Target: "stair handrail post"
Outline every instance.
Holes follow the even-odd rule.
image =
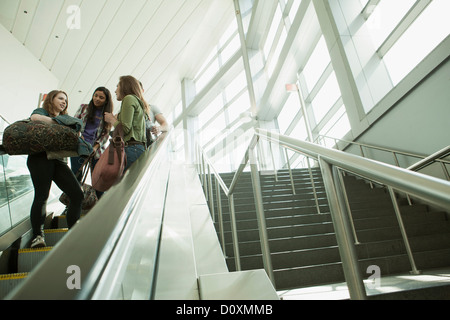
[[[401,213],[396,197],[394,190],[391,186],[387,186],[393,205],[394,209],[398,222],[402,236],[404,242],[411,268],[410,274],[417,275],[422,273],[418,270],[416,266],[414,258],[410,245],[406,231]]]
[[[289,157],[288,152],[286,148],[283,148],[285,152],[286,159],[289,172],[289,173],[291,184],[293,195],[296,195],[295,186],[293,176],[292,170]]]
[[[222,203],[220,191],[220,186],[219,181],[217,177],[215,177],[216,181],[216,196],[219,224],[219,231],[220,239],[222,247],[223,254],[226,258],[226,251],[225,240],[224,231],[223,218]]]
[[[367,297],[363,280],[361,274],[357,257],[354,241],[346,214],[346,209],[343,203],[343,195],[337,180],[337,173],[334,167],[319,156],[318,159],[323,178],[324,183],[334,227],[344,273],[347,284],[349,290],[350,298],[354,300],[365,300]]]
[[[343,198],[349,219],[350,224],[351,226],[354,239],[356,245],[360,244],[356,231],[355,225],[348,198],[348,196],[345,185],[342,172],[340,169],[337,169],[337,174],[341,188],[342,192]]]
[[[228,197],[230,211],[231,233],[232,237],[233,249],[235,263],[236,271],[241,271],[241,264],[240,257],[239,244],[236,223],[236,217],[234,201],[234,195],[230,194]]]
[[[258,226],[259,235],[260,237],[261,249],[264,267],[267,274],[273,285],[275,286],[275,282],[272,263],[269,246],[267,228],[265,218],[261,187],[258,168],[257,167],[256,158],[254,148],[249,148],[248,151],[250,163],[251,170],[251,174],[254,196],[255,200],[255,204]]]
[[[320,216],[321,213],[317,195],[317,191],[315,185],[310,162],[310,158],[308,157],[307,156],[306,160],[308,167],[308,172],[310,177],[312,188],[313,193],[316,207],[317,212]]]
[[[216,222],[215,214],[214,201],[213,192],[212,181],[212,177],[210,164],[207,164],[208,172],[208,183],[209,201],[211,213],[212,218],[214,223]]]
[[[202,153],[201,162],[202,172],[201,170],[202,177],[202,181],[205,197],[207,202],[208,200],[207,184],[206,173],[205,156],[203,152]]]

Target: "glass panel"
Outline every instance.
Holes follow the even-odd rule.
[[[345,106],[342,106],[324,127],[320,132],[320,135],[328,136],[333,138],[340,139],[346,135],[351,129],[350,125],[346,111]],[[330,145],[326,145],[331,147],[334,146],[334,142],[329,139],[325,139],[326,143],[327,142],[333,143]]]
[[[324,37],[322,36],[316,46],[303,71],[303,75],[304,75],[307,86],[309,93],[313,89],[316,84],[329,64],[331,60],[326,44]]]
[[[279,55],[280,57],[281,52],[286,40],[287,36],[286,30],[287,29],[283,28],[282,32],[278,41],[277,46],[271,59],[268,70],[269,74],[270,78],[271,77],[276,66],[279,60]]]
[[[228,114],[230,123],[240,116],[243,112],[247,111],[251,108],[250,101],[248,93],[248,91],[245,91],[241,96],[228,107]]]
[[[11,157],[7,155],[2,155],[0,164],[1,168],[0,173],[1,176],[0,181],[0,234],[10,230],[10,228],[21,222],[29,216],[29,211],[33,198],[33,187],[29,173],[26,164],[27,156],[17,156]]]
[[[195,81],[197,92],[201,91],[211,80],[218,72],[220,68],[218,58],[216,57],[212,62],[197,80],[195,80]]]
[[[293,3],[289,13],[289,17],[291,24],[294,19],[296,14],[297,14],[299,7],[301,3],[301,0],[293,0]]]
[[[285,134],[287,129],[291,124],[295,116],[299,111],[301,107],[299,101],[299,97],[297,93],[293,92],[294,93],[290,93],[289,97],[281,111],[278,117],[278,123],[280,131],[281,134]]]
[[[227,101],[230,101],[240,92],[247,86],[247,81],[246,77],[245,70],[242,70],[242,71],[237,77],[233,79],[229,85],[227,86],[225,90]]]
[[[415,2],[415,0],[398,0],[394,1],[390,0],[381,0],[367,21],[367,25],[369,29],[371,37],[373,41],[376,48],[378,48],[386,39],[406,14],[411,8]]]
[[[238,34],[236,34],[234,38],[232,40],[226,47],[222,52],[221,55],[222,64],[225,64],[240,48],[240,39]]]
[[[339,87],[334,71],[333,72],[312,102],[313,109],[317,124],[319,123],[331,108],[337,101],[341,95]]]
[[[397,84],[411,71],[434,49],[450,34],[450,24],[448,21],[448,15],[450,11],[450,1],[446,0],[433,0],[424,11],[408,29],[391,49],[384,57],[385,62],[394,84]]]
[[[265,45],[263,50],[266,58],[268,57],[273,44],[275,40],[275,39],[282,16],[279,6],[277,6],[277,9],[270,28],[269,33],[267,37]]]
[[[198,117],[199,121],[199,124],[200,128],[206,125],[209,120],[214,116],[222,109],[223,105],[223,101],[222,94],[219,94],[208,106],[204,111],[200,113]]]

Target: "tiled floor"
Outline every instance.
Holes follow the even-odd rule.
[[[437,270],[426,271],[419,275],[406,274],[394,276],[382,277],[379,284],[377,285],[370,280],[365,280],[366,290],[368,296],[385,293],[397,292],[403,290],[409,290],[441,285],[450,284],[450,269],[435,269]],[[349,292],[346,283],[340,283],[336,284],[326,285],[288,290],[278,291],[280,298],[284,300],[341,300],[350,298]]]

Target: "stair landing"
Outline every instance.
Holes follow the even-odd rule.
[[[372,280],[364,280],[368,299],[372,299],[383,300],[381,299],[412,300],[416,299],[423,300],[433,299],[431,300],[450,299],[450,268],[438,269],[428,270],[418,275],[414,275],[407,273],[382,277],[378,286],[374,284]],[[350,296],[348,288],[345,282],[287,290],[281,290],[277,292],[282,300],[349,300]],[[427,289],[433,288],[441,286],[443,290],[433,290],[427,291]]]

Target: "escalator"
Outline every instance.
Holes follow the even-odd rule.
[[[265,272],[261,270],[252,270],[244,272],[229,272],[221,252],[200,182],[190,166],[176,161],[170,151],[170,135],[159,139],[145,155],[141,157],[125,175],[121,181],[107,192],[87,215],[65,234],[61,223],[63,219],[59,217],[52,219],[45,238],[63,236],[57,242],[49,241],[49,248],[22,251],[10,261],[17,261],[17,271],[32,271],[26,274],[18,274],[6,276],[15,288],[6,295],[5,299],[18,300],[74,300],[163,300],[258,299],[278,300],[278,296]],[[22,269],[22,260],[28,265],[28,269]],[[36,259],[44,257],[39,263]]]
[[[47,247],[39,249],[29,249],[29,236],[30,224],[28,219],[11,228],[3,236],[4,241],[11,240],[12,245],[2,252],[3,263],[2,274],[2,298],[11,299],[91,299],[99,289],[108,291],[99,293],[97,297],[118,298],[120,294],[120,288],[111,288],[112,284],[108,280],[100,281],[102,277],[116,277],[117,265],[108,268],[108,263],[114,264],[111,260],[124,258],[117,253],[135,240],[130,234],[136,227],[138,223],[144,223],[145,217],[155,223],[147,232],[154,233],[154,237],[147,237],[150,243],[147,248],[154,247],[153,256],[157,251],[160,229],[163,210],[152,205],[152,212],[142,212],[149,207],[145,202],[155,200],[155,203],[162,203],[160,194],[149,191],[156,181],[167,181],[168,170],[163,165],[168,155],[168,140],[163,137],[148,152],[137,161],[135,166],[126,173],[121,181],[107,192],[90,212],[79,220],[72,230],[67,230],[64,218],[58,215],[64,210],[49,215],[45,227],[45,235]],[[80,289],[69,288],[67,282],[73,267],[81,272]],[[29,215],[30,204],[24,203]],[[126,269],[125,262],[121,268]],[[163,197],[167,191],[163,189]],[[148,274],[152,278],[152,271]],[[152,256],[152,261],[157,260]]]

